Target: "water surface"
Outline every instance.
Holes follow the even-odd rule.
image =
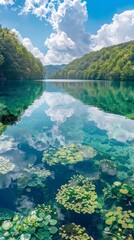
[[[134,83],[112,82],[99,81],[83,82],[59,82],[55,83],[40,81],[19,81],[5,82],[0,82],[0,155],[9,158],[12,163],[15,164],[15,169],[7,174],[0,174],[0,208],[8,208],[17,211],[22,211],[25,209],[31,209],[39,203],[51,203],[55,204],[55,198],[57,191],[63,183],[67,183],[71,176],[78,174],[88,177],[92,180],[101,179],[100,169],[97,164],[94,166],[93,162],[84,162],[80,164],[62,166],[61,164],[50,166],[46,163],[42,163],[43,152],[52,147],[58,148],[64,145],[77,144],[90,146],[99,152],[99,156],[94,160],[98,162],[103,159],[110,159],[117,164],[117,174],[113,176],[106,175],[105,180],[109,182],[119,180],[128,183],[134,183],[134,177],[133,173],[134,167]],[[21,192],[17,186],[17,180],[23,171],[30,164],[42,166],[51,171],[51,176],[47,178],[45,191],[43,192],[39,189],[33,187],[31,192],[24,188]],[[72,213],[69,220],[83,225],[89,230],[89,220],[86,215],[83,222],[83,216],[78,217]],[[68,218],[63,210],[64,221],[68,223]],[[96,229],[93,226],[92,233],[94,237]]]

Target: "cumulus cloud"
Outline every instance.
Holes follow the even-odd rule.
[[[25,0],[25,3],[22,9],[21,10],[20,14],[26,14],[30,13],[36,15],[38,17],[43,18],[47,18],[49,13],[51,13],[55,8],[55,7],[59,5],[60,1],[61,0]]]
[[[98,50],[104,47],[121,43],[129,41],[134,39],[134,10],[128,10],[130,11],[126,11],[120,14],[115,14],[112,20],[112,23],[110,24],[104,24],[97,33],[96,35],[92,35],[91,38],[93,42],[92,50]]]
[[[55,8],[52,13],[50,18],[48,19],[52,27],[54,32],[50,35],[50,37],[46,39],[45,44],[48,48],[49,49],[45,57],[47,62],[51,63],[53,58],[53,63],[56,64],[61,63],[61,59],[63,59],[62,63],[67,63],[72,60],[84,54],[88,51],[90,50],[90,34],[86,33],[84,25],[88,18],[87,10],[85,0],[84,2],[80,0],[66,0],[60,4],[57,10]]]
[[[14,3],[14,1],[12,0],[0,0],[0,5],[13,5]]]
[[[42,62],[47,65],[48,64],[56,64],[67,63],[75,58],[80,56],[86,53],[90,48],[90,34],[85,32],[85,27],[84,25],[88,18],[87,10],[86,5],[86,1],[78,0],[68,0],[60,1],[50,0],[52,1],[44,0],[26,0],[24,6],[21,11],[21,14],[26,14],[30,13],[36,15],[37,17],[44,18],[50,23],[53,29],[53,33],[46,39],[44,44],[49,49],[43,59],[41,58]]]
[[[28,50],[32,52],[34,56],[40,59],[44,65],[53,64],[64,64],[68,63],[74,59],[79,57],[89,52],[101,49],[101,48],[125,42],[134,39],[134,10],[126,11],[120,14],[114,14],[111,24],[105,24],[99,29],[97,33],[92,35],[85,31],[85,24],[88,18],[88,14],[87,10],[86,1],[82,0],[43,0],[25,0],[24,5],[21,10],[20,14],[33,14],[37,17],[44,19],[51,25],[53,31],[50,35],[45,41],[44,44],[48,49],[46,54],[42,53],[37,47],[34,47],[30,39],[20,37],[21,42],[28,48]],[[0,3],[3,2],[13,3],[13,0],[0,0]]]

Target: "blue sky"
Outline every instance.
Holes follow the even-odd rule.
[[[53,63],[51,64],[67,63],[73,59],[93,50],[97,50],[105,46],[127,41],[128,40],[134,39],[132,32],[134,32],[134,0],[114,0],[110,1],[104,0],[63,0],[59,1],[59,5],[54,3],[58,1],[48,0],[48,3],[51,4],[48,11],[48,5],[45,6],[45,0],[39,0],[39,4],[35,4],[37,0],[25,0],[21,1],[13,0],[0,0],[0,22],[2,25],[15,30],[19,35],[22,42],[33,54],[40,58],[45,64]],[[110,35],[106,38],[110,40],[102,39],[103,33],[108,35],[110,30],[114,36],[113,30],[120,24],[119,28],[115,31],[115,36],[121,33],[116,32],[122,30],[125,18],[125,31],[122,35],[122,37],[118,36],[112,40]],[[116,13],[118,15],[116,20],[112,20]],[[106,24],[105,30],[100,28]],[[96,32],[101,30],[101,34]],[[109,27],[111,23],[113,26]]]

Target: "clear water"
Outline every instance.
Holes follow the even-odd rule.
[[[99,152],[100,156],[95,160],[99,162],[102,159],[110,159],[120,165],[117,169],[118,174],[114,176],[105,175],[105,181],[112,182],[118,180],[129,183],[134,183],[134,174],[133,176],[134,165],[134,83],[114,83],[102,81],[80,82],[64,82],[25,81],[13,82],[0,82],[0,121],[3,125],[0,138],[0,155],[9,158],[15,165],[15,169],[7,174],[0,174],[0,208],[6,208],[21,211],[30,209],[40,203],[50,203],[55,204],[55,198],[57,191],[63,183],[67,183],[71,176],[79,173],[93,180],[101,179],[100,168],[92,162],[84,162],[65,166],[58,164],[51,167],[46,163],[42,163],[43,152],[51,147],[59,148],[60,146],[73,144],[89,145]],[[51,171],[51,175],[46,181],[46,187],[43,192],[38,188],[33,188],[29,193],[25,188],[20,191],[17,187],[17,180],[22,172],[30,164],[36,165],[40,164]],[[89,229],[89,217],[72,213],[69,217],[63,210],[64,222],[72,222],[79,223]],[[92,229],[92,233],[95,238],[95,225]],[[4,142],[6,147],[1,144]]]

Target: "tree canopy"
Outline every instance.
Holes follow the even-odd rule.
[[[130,81],[134,80],[134,41],[129,42],[110,47],[104,48],[99,51],[89,53],[80,58],[73,61],[69,64],[62,70],[57,72],[50,76],[51,78],[62,79],[84,79],[89,80],[87,79],[102,80],[121,80],[126,81],[124,80]]]
[[[17,36],[8,29],[6,28],[2,28],[0,25],[0,79],[4,78],[9,79],[36,79],[40,79],[44,78],[45,71],[43,66],[39,59],[36,58],[22,45]]]

